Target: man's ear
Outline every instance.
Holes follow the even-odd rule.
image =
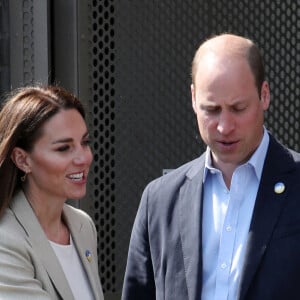
[[[270,100],[270,89],[267,81],[264,81],[262,85],[260,98],[261,98],[262,103],[263,107],[264,112],[265,111],[269,108]]]
[[[11,158],[14,163],[16,166],[18,168],[24,172],[27,173],[30,171],[30,167],[28,163],[28,154],[26,151],[19,147],[15,147],[12,151]]]
[[[194,111],[196,114],[196,104],[195,93],[195,89],[194,84],[191,84],[191,91],[192,105]]]

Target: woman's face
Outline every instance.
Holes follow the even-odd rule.
[[[27,185],[26,189],[29,195],[39,199],[50,198],[60,199],[64,200],[69,199],[78,199],[84,196],[86,192],[86,187],[87,177],[92,160],[92,153],[89,144],[89,137],[86,125],[84,120],[78,111],[74,109],[60,111],[46,122],[42,128],[42,135],[35,143],[31,152],[27,154],[27,163],[29,167],[29,171],[27,175]]]

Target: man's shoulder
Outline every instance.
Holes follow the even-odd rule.
[[[280,141],[271,134],[268,135],[270,135],[270,139],[269,152],[272,152],[273,156],[274,154],[280,156],[283,158],[285,157],[296,162],[299,162],[300,160],[300,153],[294,149],[291,148],[285,144]]]
[[[165,191],[173,191],[177,189],[182,186],[187,179],[190,179],[199,173],[203,172],[204,164],[204,153],[201,156],[178,167],[174,169],[168,171],[168,173],[157,178],[153,180],[147,185],[146,190],[151,190],[152,192],[156,192],[164,190]]]
[[[270,136],[270,141],[264,165],[264,174],[269,178],[279,174],[283,175],[284,174],[294,174],[295,178],[300,176],[300,153],[288,147],[288,146],[274,138],[271,134]]]
[[[288,151],[292,157],[295,162],[299,162],[300,160],[300,153],[295,150],[291,149],[288,148]]]

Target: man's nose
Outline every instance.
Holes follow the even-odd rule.
[[[224,135],[227,135],[231,133],[235,126],[235,123],[234,118],[231,114],[230,112],[222,112],[219,117],[218,124],[217,128],[220,133]]]

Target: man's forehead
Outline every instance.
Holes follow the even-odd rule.
[[[243,52],[250,48],[253,43],[250,40],[243,37],[238,36],[230,34],[224,34],[210,39],[205,42],[200,46],[199,50],[204,49],[217,51],[224,52],[224,50],[229,51],[235,52],[239,52],[241,51]]]

